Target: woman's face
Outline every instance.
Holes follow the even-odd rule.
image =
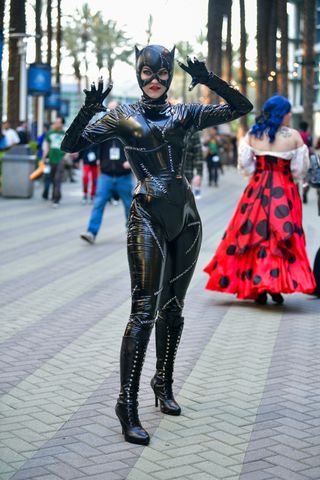
[[[143,91],[149,98],[156,99],[162,96],[166,91],[166,87],[159,83],[155,77],[153,80],[142,88]],[[148,66],[144,66],[141,71],[140,75],[142,80],[148,80],[152,77],[154,73]],[[157,71],[158,77],[162,80],[168,80],[169,76],[168,70],[164,68]]]

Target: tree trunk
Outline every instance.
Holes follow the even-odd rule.
[[[36,36],[35,40],[36,54],[36,62],[38,63],[42,63],[41,44],[42,31],[41,24],[41,22],[42,0],[36,0],[35,9]]]
[[[61,53],[62,38],[61,21],[61,0],[57,0],[57,25],[56,42],[57,46],[56,57],[57,61],[56,68],[56,85],[60,85],[60,73]]]
[[[315,60],[316,60],[314,47],[315,33],[315,20],[316,4],[315,0],[305,0],[303,10],[304,23],[303,40],[303,54],[302,77],[303,99],[303,104],[304,118],[309,124],[311,132],[313,130],[313,105],[315,92],[314,87],[314,72]]]
[[[227,0],[225,9],[226,8],[225,12],[227,17],[227,28],[226,49],[225,55],[226,63],[226,80],[229,84],[230,83],[232,79],[232,40],[231,36],[232,12],[232,0]]]
[[[239,71],[240,79],[240,90],[243,95],[247,97],[247,83],[246,62],[247,35],[246,33],[245,20],[245,0],[240,0],[240,73]],[[247,115],[243,115],[245,116],[240,117],[240,123],[243,133],[244,133],[248,130],[248,126]]]
[[[52,0],[47,0],[47,62],[50,66],[51,68],[52,56]],[[52,117],[51,110],[47,110],[46,114],[46,118],[48,123],[51,123]]]
[[[267,51],[268,37],[267,24],[266,20],[269,16],[269,8],[270,4],[268,0],[257,0],[257,68],[258,74],[256,80],[256,110],[258,114],[261,109],[262,105],[267,98],[268,94],[267,86],[268,66],[268,62],[266,61]]]
[[[277,77],[276,75],[272,77],[269,72],[276,72],[277,67],[276,62],[276,53],[277,31],[277,0],[267,0],[269,12],[269,17],[264,18],[268,18],[268,22],[265,21],[267,28],[267,42],[264,49],[267,49],[268,69],[267,76],[270,76],[274,79],[271,81],[267,80],[267,97],[274,95],[277,91]]]
[[[21,42],[26,31],[25,0],[11,0],[10,6],[9,47],[9,60],[8,83],[8,103],[7,114],[8,120],[13,128],[16,128],[19,122],[20,78],[20,63],[19,42]],[[21,36],[15,37],[10,34],[22,34]]]
[[[278,0],[278,22],[281,36],[280,51],[280,65],[278,77],[278,90],[280,94],[286,97],[288,96],[288,25],[287,4],[287,0]]]
[[[221,76],[222,64],[222,32],[223,16],[225,9],[225,0],[209,0],[208,5],[208,31],[207,35],[208,45],[208,68],[212,71],[219,76]],[[209,95],[212,102],[218,102],[218,97],[214,92],[210,91]]]
[[[3,92],[2,71],[2,66],[3,48],[4,38],[3,29],[4,25],[3,24],[4,16],[5,4],[5,0],[0,0],[0,118],[2,121],[3,111]],[[1,131],[1,126],[0,129]]]

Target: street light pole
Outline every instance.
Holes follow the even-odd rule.
[[[26,36],[18,39],[18,48],[20,56],[20,69],[19,92],[19,121],[27,121],[27,79],[26,56]]]

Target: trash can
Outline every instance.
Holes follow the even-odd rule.
[[[2,159],[2,197],[29,198],[33,196],[33,183],[29,179],[30,174],[32,173],[35,167],[36,157],[32,152],[29,145],[16,145],[6,152]]]

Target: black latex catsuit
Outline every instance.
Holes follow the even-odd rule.
[[[201,222],[190,186],[183,174],[184,155],[188,139],[195,131],[233,120],[251,110],[252,106],[248,100],[217,77],[207,72],[207,86],[212,88],[229,103],[221,105],[182,104],[170,105],[165,96],[155,101],[145,97],[135,104],[118,106],[93,125],[87,125],[91,108],[84,106],[67,132],[62,145],[64,151],[73,152],[86,148],[92,143],[99,143],[113,137],[120,139],[124,146],[127,158],[138,181],[135,191],[128,223],[128,253],[132,290],[132,307],[121,350],[121,391],[117,406],[117,414],[121,422],[127,440],[136,443],[148,443],[149,439],[140,425],[136,409],[140,373],[151,331],[157,315],[156,343],[157,347],[157,372],[152,385],[156,395],[160,399],[163,413],[180,414],[180,408],[174,400],[171,388],[173,363],[183,326],[182,311],[186,292],[194,271],[201,243]],[[137,72],[138,80],[143,65],[148,65],[155,73],[161,67],[167,68],[172,78],[173,64],[173,53],[159,46],[150,46],[137,53]],[[198,78],[199,83],[203,83],[202,78]]]

